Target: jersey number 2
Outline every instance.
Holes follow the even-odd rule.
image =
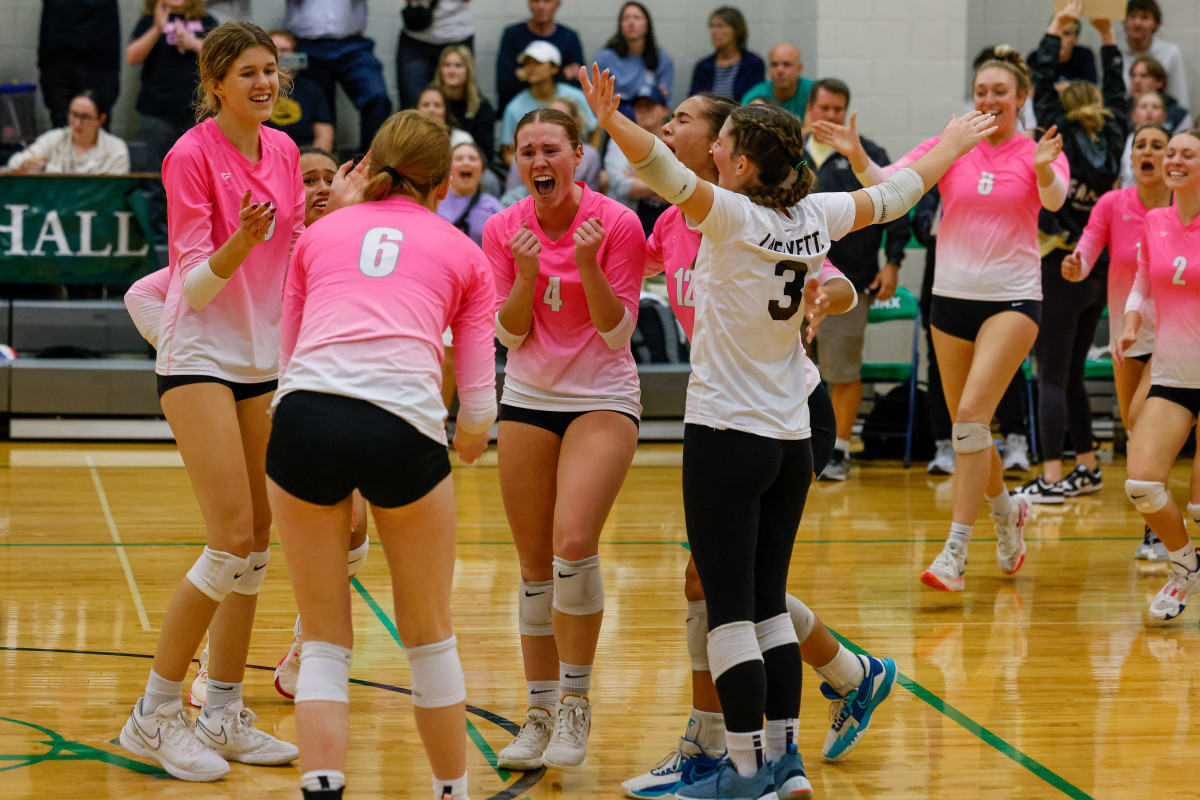
[[[805,265],[794,261],[783,261],[776,264],[775,274],[781,278],[791,272],[791,276],[782,287],[782,293],[789,301],[786,306],[775,300],[769,301],[768,308],[771,318],[780,321],[790,320],[800,310],[802,303],[803,279],[806,272]]]
[[[377,227],[371,229],[365,234],[360,251],[359,269],[365,276],[378,278],[385,277],[391,274],[397,266],[400,252],[399,242],[403,241],[403,233],[396,229],[385,227]]]
[[[548,278],[548,285],[543,297],[543,302],[550,307],[552,311],[558,312],[564,304],[561,295],[561,277],[557,276],[552,276]]]
[[[1173,260],[1173,265],[1176,269],[1175,273],[1172,279],[1172,283],[1175,285],[1186,285],[1186,282],[1183,277],[1183,273],[1187,266],[1187,259],[1183,256],[1178,256]]]

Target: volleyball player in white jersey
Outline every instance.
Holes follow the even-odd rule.
[[[677,798],[757,799],[773,791],[782,799],[812,794],[795,744],[798,734],[801,662],[798,639],[786,608],[786,584],[792,547],[812,474],[803,350],[799,342],[804,274],[818,271],[833,238],[906,212],[955,160],[991,132],[991,116],[975,113],[951,122],[936,148],[879,187],[849,193],[809,194],[814,178],[803,162],[803,137],[799,121],[779,108],[747,106],[733,111],[712,148],[720,185],[700,180],[661,141],[620,115],[611,77],[594,67],[579,76],[593,111],[649,188],[683,211],[703,236],[695,270],[697,308],[685,421],[683,488],[688,536],[705,595],[709,618],[708,657],[725,716],[728,757],[709,778],[676,791]]]
[[[1200,416],[1200,130],[1175,135],[1169,141],[1163,163],[1166,186],[1174,192],[1173,205],[1148,211],[1139,244],[1137,276],[1126,303],[1124,326],[1114,358],[1124,360],[1124,352],[1138,341],[1143,300],[1153,299],[1156,321],[1153,356],[1150,363],[1151,387],[1129,444],[1127,495],[1169,552],[1169,580],[1150,603],[1147,614],[1151,620],[1166,621],[1181,615],[1190,596],[1200,590],[1200,565],[1181,513],[1167,488],[1171,467]],[[1200,457],[1193,464],[1187,510],[1195,525],[1200,525]]]
[[[167,191],[171,274],[160,327],[156,366],[159,394],[205,520],[207,546],[175,591],[164,618],[146,690],[120,733],[121,744],[137,755],[155,759],[170,773],[184,780],[214,781],[229,771],[227,759],[257,764],[290,763],[298,754],[297,748],[253,727],[256,717],[242,703],[242,683],[257,597],[269,558],[270,510],[267,505],[264,463],[269,424],[267,412],[276,383],[282,283],[292,245],[303,229],[304,201],[296,145],[284,134],[264,126],[280,90],[276,47],[264,31],[249,23],[226,23],[207,34],[199,63],[205,119],[179,139],[163,163],[163,181]],[[212,658],[206,702],[194,729],[182,712],[182,681],[204,633],[212,627]]]

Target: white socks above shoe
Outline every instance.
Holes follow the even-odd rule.
[[[303,774],[301,781],[302,789],[311,792],[333,792],[343,788],[345,783],[345,777],[343,772],[335,770],[313,770]]]
[[[140,714],[145,715],[153,714],[158,707],[171,701],[180,699],[182,690],[182,681],[169,681],[159,675],[151,668],[144,696],[141,701]]]
[[[587,697],[590,691],[590,679],[594,665],[571,665],[560,661],[560,678],[559,683],[561,695],[577,695]]]
[[[794,744],[798,741],[799,719],[784,719],[782,720],[767,720],[765,729],[766,741],[766,757],[768,761],[777,761],[785,755],[789,746]]]
[[[867,675],[861,658],[839,644],[838,654],[828,664],[814,668],[830,685],[838,694],[844,697],[857,687]]]
[[[993,498],[986,498],[994,514],[1001,515],[1006,515],[1012,512],[1013,508],[1013,501],[1010,493],[1005,489],[1001,494]]]
[[[718,757],[726,750],[726,732],[723,713],[715,712],[701,711],[693,707],[691,710],[685,738],[697,744],[707,755]]]
[[[1197,570],[1197,556],[1193,542],[1189,539],[1186,545],[1181,549],[1168,552],[1170,560],[1182,566],[1190,572]]]
[[[242,683],[229,683],[214,680],[210,675],[207,680],[207,685],[204,712],[206,717],[216,716],[226,706],[242,698]]]
[[[726,739],[728,756],[740,775],[747,778],[755,775],[765,762],[764,730],[748,732],[726,732]]]
[[[559,681],[527,681],[528,704],[530,708],[541,708],[553,714],[559,696]]]
[[[835,438],[835,442],[834,446],[836,450],[840,451],[843,455],[848,458],[850,449],[851,442],[847,439]]]
[[[953,540],[957,539],[965,548],[970,541],[973,531],[973,526],[959,523],[952,523],[948,539]]]
[[[452,780],[433,779],[433,787],[435,800],[469,800],[467,795],[468,789],[468,777],[466,772],[459,778]]]

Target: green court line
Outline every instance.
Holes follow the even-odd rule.
[[[507,783],[512,775],[509,771],[502,769],[497,766],[497,758],[496,754],[470,719],[469,717],[466,722],[468,736],[474,743],[484,757],[489,765],[501,780],[502,782]]]
[[[404,645],[399,636],[398,631],[393,621],[387,615],[356,577],[352,579],[352,584],[399,646],[403,649]]]
[[[897,670],[897,681],[911,693],[1003,755],[1009,758],[1073,800],[1094,800],[1096,799],[1021,751],[952,706],[935,694]],[[869,655],[866,651],[830,628],[831,633],[848,649],[856,653]]]

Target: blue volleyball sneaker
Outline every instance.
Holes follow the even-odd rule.
[[[780,800],[807,800],[812,797],[812,787],[806,776],[802,759],[795,746],[791,745],[783,756],[774,764],[773,773],[776,797]]]
[[[724,758],[714,771],[699,781],[676,790],[674,797],[678,800],[775,800],[774,762],[765,763],[752,777],[742,777],[730,760]]]
[[[822,751],[823,758],[832,761],[841,758],[855,748],[868,728],[875,710],[888,696],[895,682],[897,673],[894,661],[889,658],[880,659],[869,656],[859,656],[864,662],[865,677],[858,687],[844,698],[837,694],[827,681],[820,686],[823,695],[832,701],[830,712],[832,724]]]
[[[624,782],[622,788],[626,796],[632,798],[654,798],[672,796],[678,789],[694,784],[715,771],[723,759],[706,754],[697,743],[681,736],[678,747],[648,772]]]

